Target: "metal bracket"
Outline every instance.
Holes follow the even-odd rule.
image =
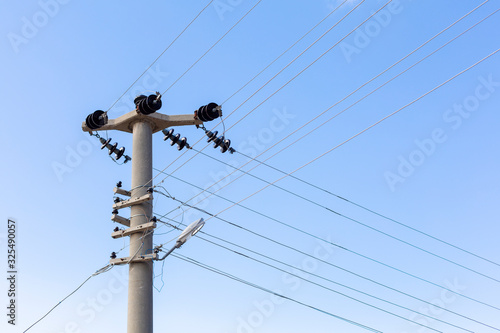
[[[126,190],[120,189],[122,188],[115,187],[113,190],[114,193],[127,196],[131,197],[131,192]]]
[[[140,197],[133,198],[116,203],[113,205],[113,209],[120,209],[128,207],[135,205],[140,204],[147,201],[153,200],[153,194],[152,196],[151,192]]]
[[[144,224],[143,224],[130,228],[124,230],[120,230],[112,233],[111,236],[114,239],[123,237],[128,236],[132,234],[147,231],[156,228],[156,223],[154,222],[149,222]]]
[[[128,219],[118,215],[119,214],[114,214],[111,216],[111,220],[115,222],[119,223],[128,227],[130,227],[130,220]]]
[[[130,257],[119,258],[111,259],[110,262],[111,265],[121,265],[130,263],[145,262],[146,262],[159,259],[158,258],[158,254],[156,253],[152,253],[154,254],[149,254],[138,256],[135,257],[131,259]]]

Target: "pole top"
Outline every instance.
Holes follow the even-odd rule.
[[[159,113],[154,113],[147,115],[140,114],[134,110],[115,119],[109,119],[106,125],[104,125],[97,130],[101,131],[110,130],[116,130],[131,133],[134,122],[147,122],[151,124],[153,133],[160,131],[166,128],[174,126],[197,125],[204,124],[201,120],[195,118],[194,114],[176,115],[167,115]],[[85,132],[89,132],[93,131],[83,121],[82,126],[82,130]]]

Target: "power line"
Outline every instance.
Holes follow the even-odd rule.
[[[229,34],[229,32],[233,30],[244,18],[250,14],[257,5],[261,3],[262,0],[259,0],[250,10],[246,12],[243,17],[239,20],[220,38],[197,60],[172,84],[167,88],[163,94],[163,95],[167,93],[170,88],[171,88],[199,62],[204,57],[224,38]],[[186,151],[185,151],[175,159],[162,170],[165,170],[168,168],[172,165],[185,154]],[[156,179],[158,175],[157,173],[150,181],[151,182]],[[161,180],[156,186],[162,183],[165,180]],[[202,139],[198,140],[195,144],[199,142]]]
[[[398,304],[346,285],[332,280],[319,275],[291,265],[258,252],[247,248],[213,235],[201,231],[199,232],[210,237],[260,256],[283,265],[289,268],[311,275],[328,282],[356,292],[375,299],[426,317],[469,332],[474,332],[465,328],[414,310],[410,308]],[[228,251],[279,271],[290,275],[324,289],[340,295],[354,301],[394,316],[417,325],[439,332],[442,332],[433,328],[386,310],[353,297],[346,294],[330,288],[299,275],[285,270],[276,266],[257,259],[215,242],[209,240],[200,236],[197,237],[202,240],[216,246]],[[172,225],[170,225],[175,229],[181,229]]]
[[[346,14],[324,33],[312,43],[308,47],[292,60],[284,67],[270,79],[265,83],[241,104],[230,112],[225,118],[227,119],[246,103],[254,96],[265,87],[285,70],[302,56],[306,52],[315,45],[325,36],[345,19],[353,12],[362,4],[367,0],[363,0],[359,3]],[[305,68],[289,81],[272,94],[268,99],[272,96],[278,92],[305,71],[317,61],[351,34],[358,28],[379,11],[389,4],[392,0],[389,1],[389,2],[350,32],[350,33],[346,35],[338,42]],[[247,116],[267,100],[267,99],[249,112],[243,117],[239,121],[243,120]],[[345,0],[337,9],[346,2]]]
[[[417,48],[383,71],[362,85],[345,97],[335,104],[335,105],[343,101],[385,73],[406,59],[446,31],[477,10],[485,4],[491,0],[487,0],[463,16],[434,36],[425,42]],[[312,63],[309,66],[313,64],[346,38],[355,31],[362,25],[386,6],[388,5],[388,3],[381,8],[366,20],[356,27],[351,33],[347,35],[318,58]],[[248,114],[252,112],[279,91],[278,90],[266,99],[237,122],[227,129],[228,131],[247,116]],[[322,113],[311,120],[306,125],[310,122],[316,119],[330,109],[328,109]],[[248,101],[247,99],[242,105]],[[286,85],[290,82],[288,82],[284,85]]]
[[[468,296],[438,284],[395,267],[360,253],[317,236],[297,227],[295,227],[280,220],[272,217],[242,204],[236,204],[238,206],[286,227],[333,246],[350,253],[384,266],[421,281],[432,285],[462,297],[483,305],[487,306],[496,310],[500,310],[500,308]],[[203,188],[186,181],[175,176],[171,175],[172,178],[201,190],[203,190]],[[220,195],[214,194],[217,197],[234,204],[235,202]],[[163,214],[162,218],[163,218],[173,211]],[[213,194],[211,193],[213,192],[207,191],[205,192]],[[158,169],[154,168],[154,170],[159,171]]]
[[[348,319],[334,314],[308,304],[302,302],[292,298],[278,293],[253,283],[247,281],[230,274],[217,269],[208,265],[202,263],[191,258],[173,253],[171,255],[176,258],[182,260],[218,274],[252,287],[271,294],[276,296],[293,302],[330,316],[346,322],[372,332],[383,333],[383,332]]]
[[[427,304],[466,319],[491,327],[491,326],[485,324],[470,317],[458,313],[454,311],[450,310],[443,306],[440,306],[405,292],[372,279],[365,276],[329,262],[300,250],[293,246],[287,245],[272,238],[263,235],[223,218],[194,206],[186,204],[187,207],[191,207],[210,216],[206,221],[212,218],[216,218],[221,221],[246,232],[293,251],[316,260],[330,266],[338,269],[352,275],[403,295]],[[157,221],[171,226],[171,224],[160,220]],[[166,218],[171,221],[178,222],[172,219]]]
[[[500,49],[498,49],[487,56],[452,77],[419,97],[376,122],[355,135],[337,145],[298,168],[278,179],[270,183],[259,190],[237,202],[240,203],[259,193],[270,186],[274,186],[274,184],[283,179],[300,170],[348,142],[352,140],[380,123],[396,114],[420,100],[469,70],[496,54]],[[436,257],[475,273],[482,276],[497,282],[500,282],[499,280],[455,262],[438,255],[384,232],[365,224],[352,218],[348,217],[325,206],[320,205],[310,199],[310,202],[351,221],[357,223],[384,235],[404,243]],[[214,191],[214,193],[219,191],[244,175],[243,173],[229,183]],[[227,210],[235,206],[237,204],[234,204],[214,215],[218,215]],[[199,202],[202,202],[212,195],[207,196]],[[244,173],[246,174],[255,168],[256,166]]]
[[[487,2],[490,0],[487,0],[480,5],[475,8],[466,14],[436,35],[423,44],[406,56],[394,64],[378,75],[376,76],[354,91],[340,101],[336,103],[332,106],[315,117],[311,120],[294,131],[278,142],[273,145],[257,156],[257,157],[262,155],[264,153],[278,144],[304,127],[308,124],[316,119],[328,111],[336,105],[344,100],[359,90],[364,86],[366,85],[399,63],[425,45],[450,28],[469,15],[479,8]],[[169,174],[172,174],[182,167],[194,158],[197,154],[196,154],[190,158],[186,161],[180,166],[172,172]],[[167,169],[169,167],[183,155],[187,151],[183,151],[185,152],[164,168],[163,171]],[[168,173],[167,176],[160,181],[159,184],[160,184],[164,181],[169,177]],[[193,147],[202,140],[202,136],[193,146]],[[364,99],[365,98],[374,92],[379,89],[377,89],[366,96],[362,98]],[[390,82],[390,80],[383,85],[380,88],[386,84]],[[200,150],[203,151],[208,145],[204,148]],[[157,174],[153,179],[157,177],[159,175]],[[226,175],[221,181],[227,177]],[[332,117],[332,119],[336,117],[338,114],[336,116]],[[339,113],[341,113],[345,111],[344,109],[343,111]],[[247,163],[242,166],[242,167],[246,165]],[[425,58],[421,60],[422,62]],[[411,67],[407,69],[408,71]],[[404,73],[403,71],[400,75]],[[270,82],[269,80],[266,84]],[[235,109],[234,111],[230,114],[234,113]],[[319,58],[315,60],[317,61]],[[249,112],[253,112],[253,109],[252,111]],[[374,15],[376,14],[375,12]]]
[[[85,280],[75,289],[66,296],[59,302],[54,306],[45,314],[39,319],[31,325],[25,330],[22,332],[24,333],[31,329],[33,327],[41,321],[46,317],[56,308],[62,303],[76,292],[87,282],[93,277],[100,274],[107,272],[113,268],[113,265],[108,264],[91,275]]]
[[[209,6],[215,0],[211,0],[190,22],[164,50],[151,64],[136,80],[132,83],[118,99],[110,106],[106,112],[107,112],[112,108],[138,81],[163,55],[184,33],[198,18]]]
[[[317,186],[307,182],[299,178],[292,175],[291,177],[306,183],[307,184],[323,191],[331,195],[333,195],[350,203],[357,206],[369,211],[375,214],[407,227],[413,230],[424,234],[430,237],[440,241],[444,243],[459,249],[483,259],[490,261],[477,255],[476,255],[469,251],[462,249],[447,242],[440,240],[437,238],[428,234],[422,232],[414,228],[405,225],[388,217],[378,213],[365,207],[355,203],[349,200],[337,195],[330,192]],[[439,50],[467,32],[497,12],[497,10],[486,17],[466,30],[427,56],[407,69],[406,71],[413,67],[425,59]],[[259,161],[244,154],[240,153],[241,154],[251,159],[251,160],[255,160],[262,164],[264,164],[282,173],[286,173],[285,172]],[[225,163],[209,155],[202,153],[202,154],[206,156],[216,160],[238,170],[242,168],[237,168],[227,163]],[[442,33],[458,22],[458,20],[447,28],[441,31]],[[438,35],[436,35],[425,43],[418,48],[420,48],[434,38]],[[252,176],[263,181],[268,183],[268,182],[258,177],[256,177],[250,174]],[[472,11],[467,14],[467,15],[463,16],[460,20],[469,15]],[[282,188],[277,186],[277,187],[290,193],[291,192]],[[311,201],[301,196],[300,197],[311,202]],[[398,76],[405,72],[404,70],[402,73],[398,74]],[[473,11],[477,9],[477,6]],[[417,50],[415,50],[411,53],[413,53]],[[492,305],[486,304],[484,304],[490,306]],[[405,58],[409,56],[408,54]],[[200,151],[197,153],[201,153]],[[499,308],[493,307],[497,309]],[[272,155],[275,156],[276,154]],[[212,192],[209,193],[213,194]],[[483,302],[478,301],[481,303]],[[291,145],[287,146],[288,147]],[[168,178],[168,173],[167,176]],[[188,200],[189,201],[192,199]]]
[[[275,184],[278,181],[270,182],[268,181],[249,173],[250,172],[249,171],[238,170],[243,173],[231,182],[233,182],[244,175],[249,175],[269,185],[265,187],[272,186],[301,199],[326,210],[348,220],[395,240],[433,256],[479,275],[497,282],[500,282],[499,280],[490,276],[468,267],[457,262],[449,259],[416,245],[371,226],[358,220],[336,211],[328,207],[306,197],[284,188]],[[226,210],[258,193],[259,191],[254,193],[250,196],[231,205]],[[200,201],[201,202],[203,201],[229,184],[226,184]],[[196,207],[185,204],[190,207],[196,209]],[[224,210],[214,215],[219,215]],[[185,202],[188,202],[194,198],[191,198]],[[210,156],[203,153],[203,155]]]
[[[389,0],[385,5],[375,12],[369,17],[360,24],[348,34],[346,35],[333,46],[331,47],[320,56],[286,83],[277,90],[270,96],[256,107],[250,111],[244,116],[237,121],[237,123],[247,116],[282,89],[309,68],[341,42],[372,17],[389,4],[393,0]],[[194,158],[196,154],[186,161],[171,173],[174,173]],[[359,4],[355,6],[352,10],[341,19],[342,20],[349,15],[349,14],[366,0],[362,0]],[[164,168],[163,171],[169,167],[183,155],[186,151]],[[273,79],[286,68],[298,58],[297,56],[296,58],[277,74],[273,78]],[[163,183],[168,177],[168,175],[158,183],[159,184]],[[203,137],[192,145],[194,146],[201,141]],[[226,118],[235,112],[239,107],[231,112]],[[259,90],[269,83],[272,79],[265,84]],[[317,42],[316,40],[314,43],[309,46],[309,48]],[[158,175],[158,174],[152,179],[154,180]],[[333,25],[336,26],[340,21]],[[233,127],[236,123],[229,127]],[[255,94],[253,94],[248,100]],[[244,104],[243,102],[240,106]],[[205,146],[202,150],[206,148]]]
[[[263,1],[259,0],[245,15],[241,18],[220,38],[200,57],[178,78],[163,92],[163,96],[164,95],[183,77],[201,60],[223,39],[245,18]]]
[[[478,255],[472,252],[438,238],[415,228],[379,213],[362,205],[356,203],[343,197],[333,193],[325,189],[313,184],[291,174],[290,177],[308,185],[345,201],[349,203],[365,210],[383,218],[419,233],[440,242],[456,249],[460,250],[473,256],[498,266],[500,266],[499,264],[491,260]],[[454,38],[419,61],[385,83],[381,86],[371,92],[358,101],[326,121],[277,152],[265,159],[265,162],[291,146],[331,120],[338,115],[351,107],[377,90],[419,63],[447,45],[467,32],[493,15],[497,13],[500,9],[498,9]],[[251,157],[238,151],[234,151],[244,156],[283,174],[287,173],[264,162]],[[287,138],[298,130],[295,131],[272,146],[267,151]]]
[[[307,32],[283,52],[276,58],[272,61],[264,68],[257,74],[253,77],[240,88],[222,102],[221,105],[223,105],[232,98],[240,92],[264,72],[278,60],[287,53],[302,40],[313,31],[322,23],[332,15],[344,4],[350,0],[345,0],[335,8],[326,16]]]
[[[423,316],[446,324],[465,331],[474,332],[465,328],[429,315],[419,312],[407,307],[398,304],[346,285],[332,280],[319,275],[291,265],[257,252],[228,241],[226,241],[221,238],[202,232],[200,232],[214,238],[258,255],[268,259],[279,263],[283,265],[314,276],[321,279],[359,293],[389,304],[409,311]],[[358,299],[305,278],[297,274],[292,273],[278,267],[252,257],[244,254],[222,245],[199,236],[200,239],[238,255],[272,268],[281,272],[286,273],[314,285],[345,297],[352,300],[407,321],[434,331],[441,332],[440,331],[428,326],[404,317]]]

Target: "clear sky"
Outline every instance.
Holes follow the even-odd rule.
[[[384,332],[432,332],[415,324],[411,320],[443,332],[492,332],[500,330],[499,302],[500,258],[499,234],[500,164],[499,146],[500,54],[495,54],[458,76],[454,76],[498,50],[499,12],[499,1],[395,0],[369,19],[386,0],[348,1],[235,96],[228,98],[343,2],[338,0],[262,1],[186,74],[182,74],[259,1],[253,0],[215,0],[107,114],[112,119],[131,111],[135,95],[164,90],[162,114],[188,114],[208,102],[222,103],[226,133],[236,151],[265,159],[292,144],[266,162],[288,174],[325,153],[331,151],[292,175],[322,188],[318,189],[288,177],[275,183],[286,191],[271,186],[240,203],[262,215],[237,206],[225,210],[219,217],[283,244],[286,248],[212,217],[202,231],[270,257],[266,258],[231,245],[224,245],[312,281],[315,285],[194,237],[176,252],[295,300]],[[107,110],[210,1],[107,1],[33,0],[13,2],[2,1],[0,15],[2,128],[1,215],[0,243],[3,273],[7,275],[7,219],[17,220],[18,272],[17,325],[7,324],[8,280],[1,278],[2,332],[22,332],[108,261],[110,253],[126,247],[127,241],[109,237],[116,225],[110,219],[114,185],[120,180],[129,189],[131,164],[116,165],[93,137],[81,131],[82,120],[95,109]],[[155,332],[227,332],[236,333],[361,332],[365,329],[214,273],[172,256],[155,266],[154,322]],[[126,332],[128,267],[119,266],[90,280],[29,332]],[[158,133],[153,136],[155,169],[174,174],[161,184],[175,198],[186,201],[233,171],[230,167],[193,151],[179,152]],[[239,172],[224,179],[219,195],[236,203],[263,188],[267,183]],[[187,207],[178,210],[179,203],[157,194],[154,203],[155,215],[189,223],[207,215]],[[213,195],[206,200],[189,202],[215,215],[232,204]],[[239,168],[249,160],[241,154],[222,154],[210,146],[202,152]],[[284,175],[261,164],[250,173],[271,183]],[[106,134],[132,155],[132,137],[128,133],[110,131]],[[174,129],[192,144],[205,137],[202,130],[186,126]],[[163,225],[155,231],[154,244],[166,243],[180,233]],[[399,109],[396,114],[335,149],[340,144]],[[319,284],[391,313],[395,316],[322,288]],[[272,146],[332,106],[330,110],[277,145]],[[343,110],[344,112],[298,141],[293,142]],[[300,271],[275,263],[271,258],[304,270]],[[318,237],[307,236],[276,221]],[[206,146],[204,140],[194,146],[197,151]],[[325,279],[365,292],[361,294]],[[359,256],[370,257],[396,270]],[[162,174],[155,177],[156,184],[166,177]],[[251,169],[258,163],[252,162],[242,168]],[[408,297],[380,284],[413,296]],[[129,255],[127,247],[118,256]],[[221,188],[218,182],[209,191]],[[337,247],[316,238],[332,241]]]

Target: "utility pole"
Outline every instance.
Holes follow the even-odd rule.
[[[130,228],[111,233],[113,238],[130,236],[130,257],[111,259],[110,263],[115,265],[124,264],[129,264],[128,309],[127,333],[153,333],[153,265],[152,260],[157,260],[158,256],[153,250],[153,231],[157,224],[153,220],[152,193],[148,189],[152,188],[152,135],[168,127],[191,125],[202,125],[204,121],[209,121],[221,116],[220,107],[214,103],[201,107],[195,114],[179,115],[168,115],[155,113],[161,106],[161,97],[158,92],[157,95],[139,96],[134,100],[137,109],[117,118],[108,120],[105,112],[98,110],[88,116],[82,127],[84,132],[115,130],[132,133],[133,139],[131,190],[127,191],[115,188],[115,193],[130,196],[130,199],[114,203],[113,220]],[[116,215],[116,210],[131,206],[131,214],[129,219]],[[112,146],[102,138],[103,146],[110,148],[110,154],[117,151],[116,144]]]

